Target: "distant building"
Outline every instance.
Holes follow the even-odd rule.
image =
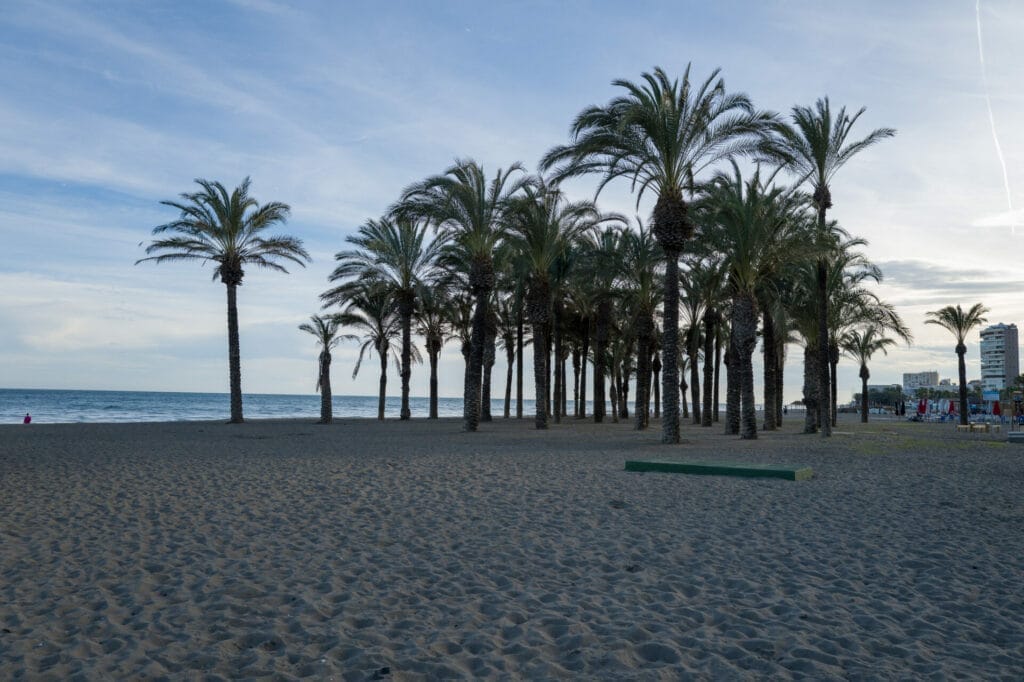
[[[981,331],[981,341],[980,346],[982,382],[985,390],[998,390],[1008,387],[1020,373],[1019,364],[1018,330],[1015,324],[1007,325],[1000,323],[988,327]]]
[[[939,375],[937,371],[927,371],[929,372],[907,373],[903,373],[903,387],[906,392],[911,393],[916,389],[921,388],[933,387],[939,385]]]

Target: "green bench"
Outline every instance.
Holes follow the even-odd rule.
[[[711,462],[656,460],[633,460],[625,462],[625,470],[635,472],[656,472],[753,477],[767,477],[798,481],[812,479],[812,469],[808,467],[768,464],[743,464],[724,462]]]

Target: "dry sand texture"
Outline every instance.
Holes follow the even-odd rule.
[[[798,420],[790,417],[787,432],[744,443],[712,429],[685,426],[683,446],[661,446],[659,428],[635,434],[628,425],[568,423],[538,434],[527,421],[483,424],[478,434],[461,434],[458,421],[399,423],[343,420],[330,427],[290,421],[246,424],[70,425],[0,427],[0,678],[55,679],[294,677],[392,680],[466,678],[676,679],[688,672],[703,678],[1024,678],[1024,446],[928,424],[845,424],[831,441],[795,434]],[[809,464],[817,476],[806,482],[623,472],[625,458],[668,455]]]

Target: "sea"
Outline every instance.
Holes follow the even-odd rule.
[[[0,389],[0,424],[21,423],[26,413],[31,414],[33,423],[101,423],[227,420],[230,415],[230,399],[228,393],[210,393],[21,389]],[[320,395],[243,394],[244,417],[256,419],[320,419]],[[333,411],[335,418],[373,418],[377,416],[378,400],[376,396],[333,395]],[[440,417],[462,417],[464,401],[460,398],[438,398],[438,412]],[[429,399],[424,397],[410,397],[410,407],[413,417],[426,418],[429,413]],[[387,397],[385,411],[386,418],[399,418],[401,404],[400,397]],[[492,416],[503,416],[504,398],[491,401]],[[532,415],[534,409],[533,400],[525,400],[524,416]],[[513,398],[511,414],[515,415],[515,402]]]

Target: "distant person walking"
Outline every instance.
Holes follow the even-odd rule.
[[[24,425],[25,424],[30,424],[32,420],[31,414],[27,413],[26,414],[23,420]]]

